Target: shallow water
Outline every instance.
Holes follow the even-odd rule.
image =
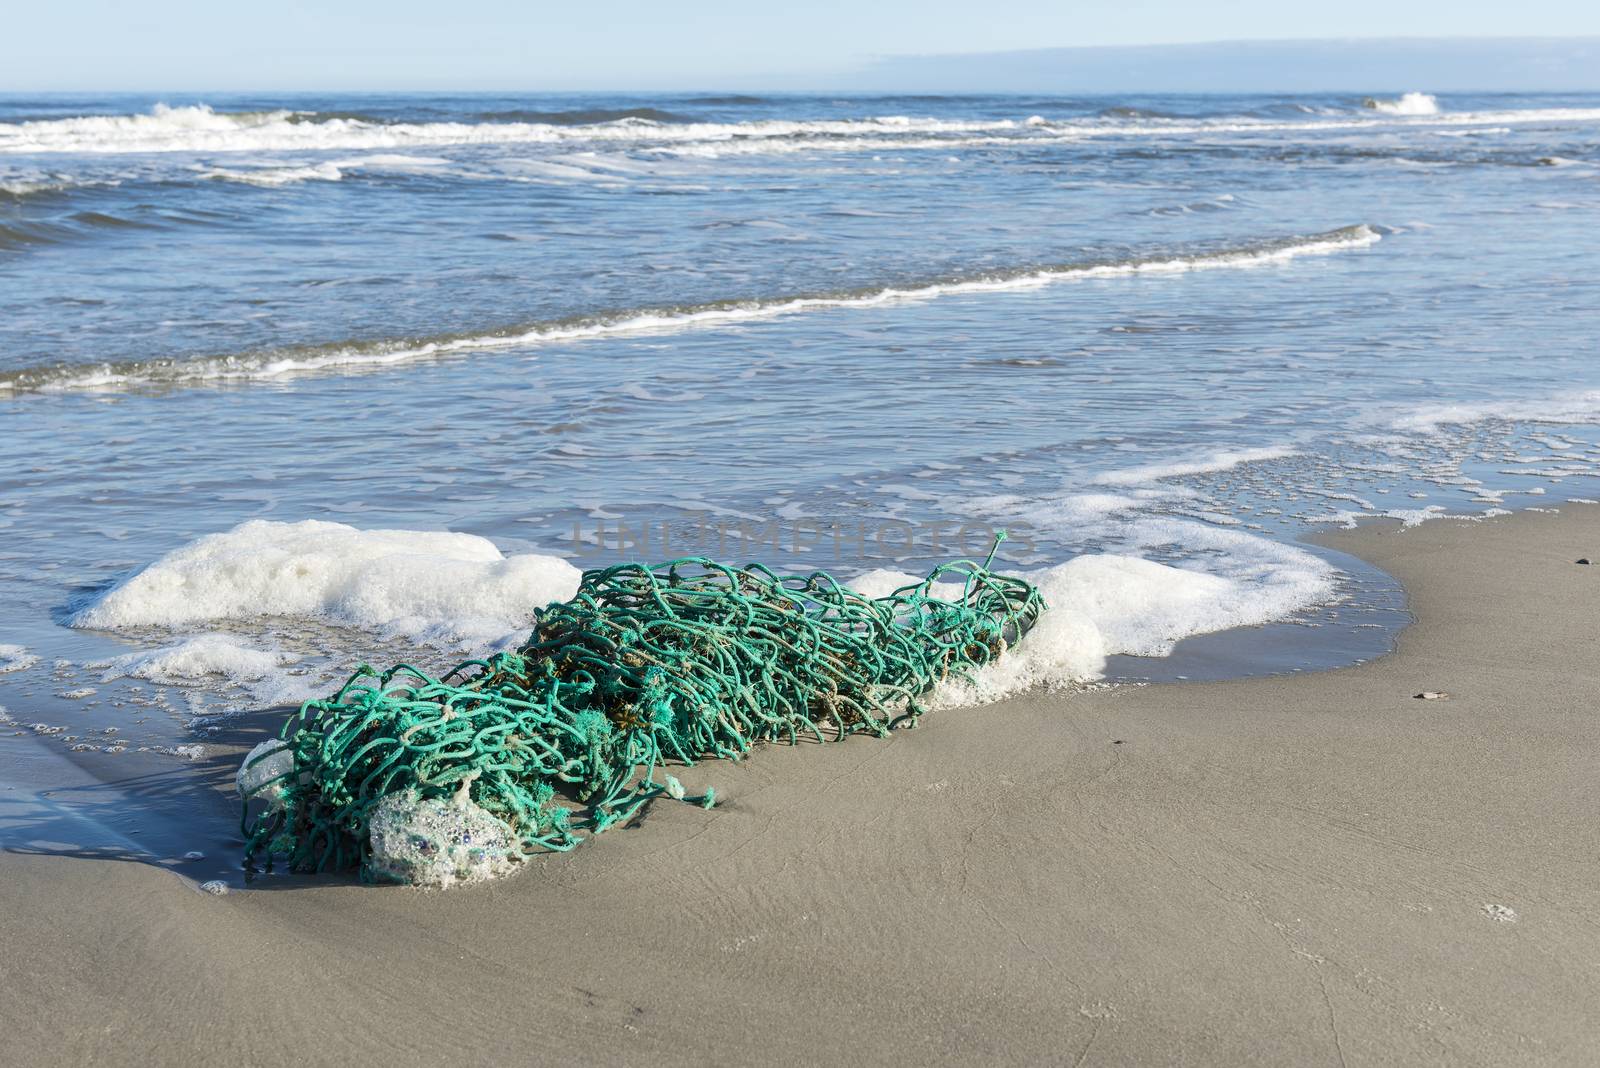
[[[1082,554],[1121,553],[1176,566],[1134,586],[1099,571],[1068,597],[1106,636],[1111,678],[1176,678],[1315,668],[1379,655],[1404,617],[1393,583],[1297,540],[1321,524],[1389,514],[1407,521],[1599,497],[1600,96],[1441,95],[1434,103],[1370,108],[1358,97],[1017,98],[365,97],[0,99],[0,603],[0,638],[41,661],[0,675],[0,698],[27,742],[173,755],[240,709],[323,691],[358,659],[448,662],[514,634],[545,587],[506,577],[542,557],[592,563],[699,552],[854,574],[985,553],[991,528],[1010,530],[999,559],[1014,569],[1045,569]],[[95,627],[69,626],[142,566],[253,519],[294,524],[314,518],[365,530],[466,531],[515,560],[471,562],[414,545],[364,571],[342,547],[284,554],[276,585],[305,597],[265,606],[235,571],[202,568]],[[189,674],[111,662],[212,632],[227,642]],[[236,550],[282,550],[287,527],[262,527]],[[1241,623],[1269,625],[1238,638],[1176,640]]]

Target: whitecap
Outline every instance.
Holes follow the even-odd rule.
[[[1429,94],[1415,91],[1411,91],[1394,100],[1368,99],[1365,103],[1366,107],[1384,114],[1403,116],[1432,116],[1440,113],[1437,98]]]

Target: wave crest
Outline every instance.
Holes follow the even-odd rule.
[[[1363,102],[1364,106],[1383,114],[1402,116],[1430,116],[1439,114],[1440,110],[1436,97],[1422,92],[1412,91],[1404,94],[1396,100],[1384,100],[1368,98]]]
[[[391,122],[354,114],[288,111],[218,112],[207,106],[157,107],[149,113],[0,123],[0,155],[71,153],[107,155],[182,152],[304,152],[405,149],[433,146],[614,145],[632,150],[707,157],[763,153],[937,149],[1045,143],[1086,139],[1318,133],[1381,128],[1389,125],[1463,127],[1556,122],[1590,123],[1600,119],[1599,108],[1535,108],[1441,114],[1434,97],[1413,91],[1395,100],[1368,100],[1361,116],[1348,111],[1287,119],[1242,115],[1186,119],[1145,113],[1105,116],[946,119],[890,114],[856,118],[751,120],[742,122],[666,121],[667,112],[653,118],[641,112],[521,113],[544,121],[479,121]]]
[[[1122,259],[1025,266],[968,273],[899,286],[879,285],[820,293],[630,309],[526,323],[497,330],[447,334],[419,341],[368,340],[191,359],[160,359],[94,366],[52,365],[0,373],[0,393],[183,387],[225,381],[273,379],[304,372],[369,368],[467,352],[526,347],[546,343],[770,319],[809,311],[870,307],[899,301],[927,300],[950,295],[1026,289],[1069,280],[1263,266],[1307,255],[1326,254],[1368,246],[1380,241],[1380,232],[1368,224],[1359,224],[1317,234],[1276,238],[1207,251],[1165,252]]]

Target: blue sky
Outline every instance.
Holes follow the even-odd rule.
[[[1441,36],[1567,36],[1600,34],[1600,4],[1590,0],[1527,0],[1517,4],[1474,0],[1350,0],[1311,5],[1274,0],[808,0],[784,4],[747,0],[611,0],[601,3],[488,0],[333,0],[265,5],[169,0],[131,4],[109,0],[14,5],[6,13],[7,61],[0,69],[0,89],[496,89],[827,87],[880,56],[1053,47],[1290,38]]]

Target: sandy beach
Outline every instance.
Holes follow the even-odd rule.
[[[644,818],[496,884],[443,893],[312,880],[211,897],[151,864],[11,850],[0,856],[0,930],[5,948],[4,1061],[15,1064],[823,1063],[1592,1064],[1600,1053],[1600,834],[1592,812],[1600,670],[1600,565],[1600,507],[1566,506],[1561,512],[1339,532],[1326,541],[1390,571],[1405,585],[1416,620],[1385,659],[1323,674],[1035,696],[938,715],[890,740],[766,749],[742,766],[699,767],[685,779],[727,798],[713,812],[659,802]]]
[[[4,22],[17,41],[0,84],[0,1068],[550,1065],[1600,1066],[1600,359],[1600,6],[1067,4],[943,5],[891,0],[846,11],[660,6],[346,4],[263,19],[252,9],[25,5]]]

